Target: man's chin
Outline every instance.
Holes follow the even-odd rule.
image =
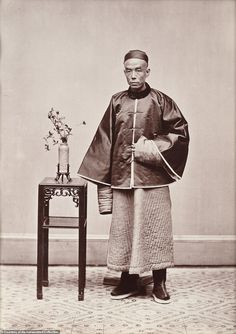
[[[139,91],[143,90],[143,85],[139,86],[141,85],[135,84],[131,84],[130,87],[131,90],[134,91]]]

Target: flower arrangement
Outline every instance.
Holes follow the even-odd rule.
[[[48,114],[48,117],[53,124],[53,126],[54,126],[52,131],[48,131],[48,135],[43,138],[45,141],[45,151],[49,151],[51,147],[51,145],[58,145],[60,139],[62,143],[67,143],[68,139],[69,136],[72,135],[71,130],[72,132],[72,128],[67,125],[64,121],[66,117],[60,116],[60,111],[55,111],[52,107]],[[81,123],[86,126],[86,124],[85,120]]]
[[[48,151],[50,150],[50,144],[54,145],[58,144],[60,139],[63,142],[67,142],[68,138],[71,134],[72,128],[67,125],[64,121],[65,117],[61,116],[59,111],[54,111],[54,110],[52,107],[48,114],[48,117],[52,123],[53,123],[54,127],[52,131],[48,131],[48,135],[43,139],[46,141],[45,146],[45,150]]]

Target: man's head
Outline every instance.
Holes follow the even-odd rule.
[[[148,67],[148,57],[145,52],[138,50],[131,50],[125,55],[124,60],[124,72],[128,83],[131,89],[132,90],[137,91],[141,91],[145,89],[145,82],[150,72],[150,70]]]

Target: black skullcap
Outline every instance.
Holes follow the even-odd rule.
[[[142,59],[143,60],[147,62],[148,65],[148,58],[147,54],[143,51],[139,50],[131,50],[125,55],[124,60],[124,62],[129,59],[134,58]]]

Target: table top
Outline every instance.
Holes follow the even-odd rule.
[[[51,186],[57,186],[64,187],[62,186],[69,187],[75,187],[73,186],[80,187],[84,187],[87,185],[87,181],[86,181],[80,177],[75,178],[71,178],[71,181],[68,182],[65,177],[63,184],[61,180],[57,181],[56,182],[55,177],[45,177],[40,184],[40,185]]]

